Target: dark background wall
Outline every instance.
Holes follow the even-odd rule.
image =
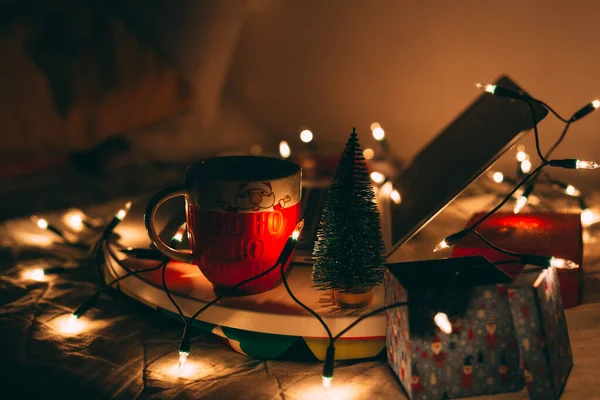
[[[118,50],[128,41],[152,37],[151,42],[139,41],[156,53],[165,70],[156,81],[166,85],[163,102],[134,124],[116,123],[94,134],[100,138],[118,132],[134,132],[145,147],[169,147],[175,141],[187,157],[218,151],[244,149],[256,140],[268,145],[284,137],[295,143],[300,126],[311,127],[319,143],[340,146],[353,125],[366,135],[371,122],[379,121],[386,130],[392,146],[404,157],[410,157],[479,94],[473,85],[474,81],[490,81],[505,72],[536,97],[542,98],[567,115],[600,94],[600,54],[595,44],[599,29],[600,3],[595,1],[522,0],[488,1],[331,0],[327,1],[246,0],[192,2],[124,1],[111,17],[126,24],[125,35],[115,41]],[[557,155],[600,160],[600,114],[590,116],[575,125]],[[18,90],[32,79],[14,80],[15,72],[38,67],[27,63],[28,57],[21,54],[22,62],[2,71],[2,80],[11,83],[11,95],[4,94],[3,105],[19,97],[18,109],[23,110],[49,96],[44,90],[44,72],[34,88]],[[29,37],[14,30],[0,44],[18,54]],[[560,125],[550,117],[540,125],[545,147],[559,134]],[[67,140],[55,133],[54,148],[85,147],[98,140]],[[0,131],[4,137],[21,128],[5,110]],[[576,184],[590,185],[590,175],[570,174]],[[163,119],[170,116],[179,122],[155,127],[151,122]],[[76,137],[86,124],[71,123],[69,135]],[[19,148],[26,153],[32,147],[21,136]],[[150,62],[137,61],[133,65],[143,72]],[[126,94],[115,109],[127,108]],[[182,123],[180,110],[191,110]],[[140,98],[150,101],[153,95],[147,93]],[[48,100],[37,109],[48,110]],[[173,149],[171,156],[177,158],[178,148]],[[33,129],[23,129],[25,137]]]

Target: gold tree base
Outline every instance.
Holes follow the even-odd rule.
[[[375,289],[371,288],[361,293],[347,293],[341,292],[337,290],[332,290],[332,297],[333,303],[340,307],[345,308],[360,308],[370,305],[374,298],[374,290]]]

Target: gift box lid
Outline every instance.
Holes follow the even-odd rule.
[[[402,285],[409,292],[416,290],[421,290],[425,287],[429,289],[443,289],[466,288],[506,283],[511,282],[511,278],[500,269],[484,257],[478,256],[461,257],[431,260],[406,262],[387,264],[389,271]]]

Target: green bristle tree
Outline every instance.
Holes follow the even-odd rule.
[[[363,154],[354,128],[345,146],[325,200],[324,207],[319,225],[314,249],[315,263],[312,276],[313,286],[318,290],[337,290],[343,293],[360,293],[381,283],[383,279],[384,247],[380,223],[380,217],[375,200],[375,196]]]

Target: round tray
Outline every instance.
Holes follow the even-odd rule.
[[[300,354],[308,351],[318,359],[323,360],[328,342],[327,334],[319,322],[290,298],[282,284],[271,290],[260,294],[223,299],[200,314],[194,322],[195,326],[213,333],[225,339],[234,350],[255,358],[268,359],[286,358],[293,352],[295,358]],[[383,286],[375,288],[375,297],[371,305],[360,309],[343,309],[333,304],[330,293],[317,291],[312,288],[311,276],[312,266],[292,265],[287,275],[290,288],[299,299],[322,317],[334,336],[354,321],[357,317],[383,305]],[[195,265],[169,261],[166,272],[166,279],[170,292],[186,316],[191,316],[200,308],[215,297],[212,285]],[[143,269],[158,265],[159,261],[128,257],[117,251],[125,247],[148,248],[149,240],[146,235],[141,212],[135,205],[116,232],[121,238],[109,244],[122,262],[122,267],[107,254],[106,259],[105,277],[108,282],[133,270]],[[385,315],[383,313],[364,320],[350,330],[336,342],[336,359],[363,359],[377,356],[385,347]],[[161,270],[133,275],[119,283],[118,288],[130,297],[151,307],[178,318],[176,309],[162,289]]]

